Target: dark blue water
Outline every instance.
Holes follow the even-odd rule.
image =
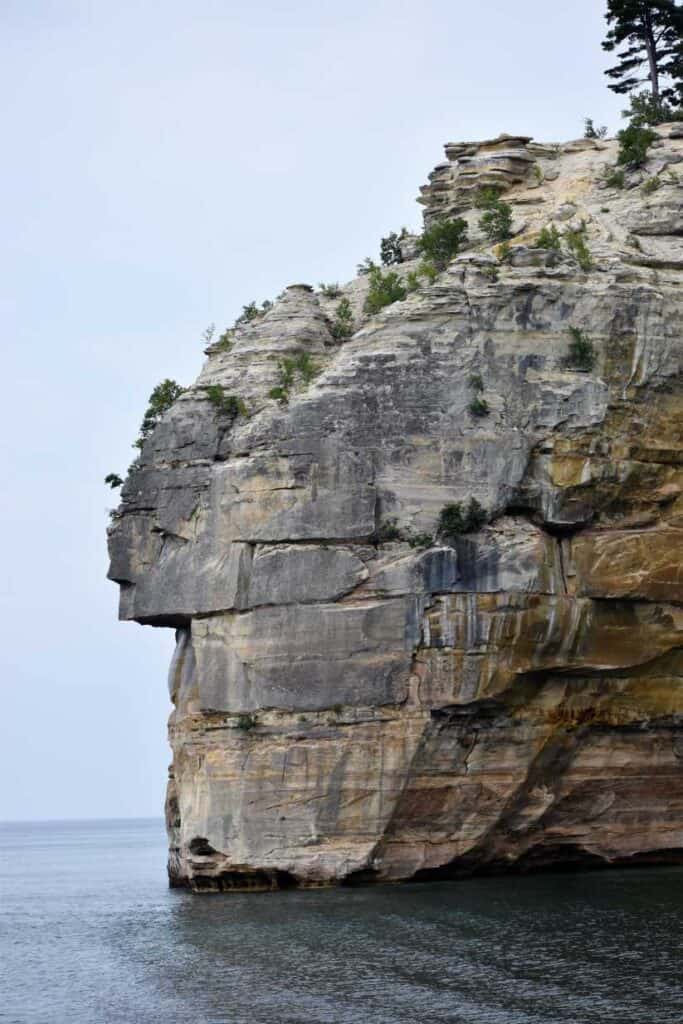
[[[220,1024],[436,1024],[442,1022],[469,1024],[681,1024],[683,1020],[683,869],[665,868],[354,889],[194,896],[165,887],[165,836],[160,820],[0,825],[0,1020],[5,1024]]]

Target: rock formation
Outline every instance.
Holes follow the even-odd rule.
[[[302,285],[289,286],[269,311],[212,347],[199,378],[162,417],[126,481],[109,533],[111,576],[121,587],[120,618],[177,630],[177,646],[170,672],[172,765],[167,799],[171,883],[205,889],[421,878],[558,863],[683,859],[683,726],[682,489],[683,139],[663,125],[644,171],[628,174],[621,190],[605,183],[618,149],[615,141],[538,145],[523,137],[451,145],[421,195],[427,224],[456,213],[469,221],[469,246],[430,282],[369,318],[362,311],[367,275],[343,287],[355,319],[353,337],[336,341],[331,328],[339,302]],[[480,233],[472,192],[483,184],[501,185],[514,212],[514,236],[507,252],[491,245]],[[447,537],[436,527],[443,506],[476,498],[488,521],[472,532]],[[538,248],[538,232],[549,225],[583,231],[593,266],[584,270],[569,248]],[[571,328],[593,344],[597,361],[589,371],[568,365]],[[249,413],[229,414],[209,398],[211,385],[240,398]],[[486,401],[488,415],[472,413],[474,390]],[[393,269],[404,279],[418,263],[410,258]]]

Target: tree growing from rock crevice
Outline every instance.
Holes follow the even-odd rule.
[[[617,94],[631,93],[641,84],[648,82],[654,104],[667,103],[679,106],[683,103],[683,7],[672,0],[607,0],[607,11],[605,17],[609,27],[602,48],[608,52],[618,51],[618,63],[604,72],[612,81],[608,87]],[[667,79],[669,84],[662,86],[662,79]]]

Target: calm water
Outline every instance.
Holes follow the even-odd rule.
[[[683,923],[683,869],[667,868],[357,889],[198,896],[165,888],[165,838],[160,820],[0,825],[0,1021],[7,1024],[189,1024],[438,1024],[541,1024],[681,1024],[683,1017],[681,938]]]

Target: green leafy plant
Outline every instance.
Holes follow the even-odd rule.
[[[270,389],[268,396],[286,405],[289,400],[289,394],[295,383],[298,376],[304,384],[309,384],[320,370],[308,352],[303,352],[291,357],[285,357],[279,361],[280,384]]]
[[[542,181],[544,176],[543,171],[540,165],[537,163],[533,165],[533,171],[535,179],[539,185]]]
[[[623,189],[625,184],[625,172],[621,169],[615,169],[608,174],[605,179],[605,182],[608,187],[618,189]]]
[[[150,396],[148,406],[143,418],[138,437],[133,446],[141,450],[144,442],[156,427],[161,417],[174,403],[180,395],[186,390],[171,379],[166,379],[155,387]]]
[[[333,299],[338,298],[341,294],[341,290],[338,283],[332,283],[326,284],[321,282],[318,287],[325,298]]]
[[[119,475],[115,473],[109,473],[104,479],[104,483],[109,485],[113,489],[120,487],[123,483],[123,479]]]
[[[648,195],[651,194],[660,188],[661,184],[661,180],[658,176],[653,176],[645,181],[642,186],[642,192]]]
[[[646,162],[649,148],[657,138],[657,134],[650,128],[632,123],[626,128],[618,132],[619,150],[617,160],[617,164],[631,168],[641,168]]]
[[[491,264],[484,264],[479,267],[480,272],[485,276],[489,278],[493,282],[498,281],[499,277],[499,268]]]
[[[226,328],[222,333],[214,344],[213,350],[227,352],[231,350],[234,340],[234,334],[233,329]]]
[[[244,713],[237,716],[236,725],[237,729],[244,731],[249,731],[255,728],[258,724],[257,718],[254,714]]]
[[[366,275],[374,270],[379,269],[377,264],[370,257],[366,257],[363,261],[357,265],[357,273],[362,276]]]
[[[596,360],[596,356],[593,344],[584,334],[581,329],[570,325],[569,330],[571,338],[568,354],[564,361],[565,366],[569,368],[585,371],[590,371],[593,367]]]
[[[498,258],[501,263],[510,263],[512,256],[512,249],[510,243],[506,240],[497,246],[496,253]]]
[[[650,91],[645,91],[638,93],[631,93],[629,101],[629,108],[622,111],[622,117],[628,119],[630,123],[640,126],[655,126],[661,123],[679,121],[683,120],[683,110],[680,105],[676,108],[666,101],[661,99],[656,100]]]
[[[424,549],[431,547],[435,541],[431,534],[423,533],[410,533],[407,539],[411,548]]]
[[[405,279],[405,285],[407,292],[411,293],[417,291],[421,287],[420,276],[416,270],[413,270],[408,272]]]
[[[561,248],[561,236],[555,225],[551,224],[542,228],[536,240],[536,246],[550,251],[559,252]]]
[[[350,337],[353,333],[353,317],[351,305],[347,298],[342,298],[337,307],[335,313],[335,317],[330,326],[330,331],[333,337],[337,340],[343,340]]]
[[[260,307],[255,302],[251,302],[244,306],[242,312],[235,322],[235,326],[247,324],[262,317],[272,308],[273,304],[270,300],[265,300]]]
[[[596,129],[592,118],[584,118],[584,138],[592,139],[596,140],[603,139],[607,136],[607,126],[602,126]]]
[[[376,545],[393,541],[403,540],[403,535],[398,527],[396,517],[388,517],[377,526],[370,539],[372,543]]]
[[[232,394],[227,394],[221,385],[216,384],[203,387],[208,399],[220,415],[228,416],[234,419],[239,415],[248,416],[248,411],[246,406],[241,398]]]
[[[439,271],[435,263],[431,260],[427,259],[422,259],[418,265],[416,272],[418,276],[425,277],[430,285],[439,277]]]
[[[448,504],[441,509],[438,524],[438,531],[447,538],[479,530],[488,521],[488,516],[484,508],[475,498],[471,498],[465,511],[460,502]]]
[[[280,385],[271,388],[268,393],[268,396],[272,399],[276,400],[282,404],[288,404],[288,391]]]
[[[564,239],[571,253],[583,271],[587,272],[593,268],[593,261],[586,242],[586,227],[585,222],[582,222],[579,228],[574,229],[570,228],[565,229]]]
[[[480,190],[475,199],[475,206],[484,211],[479,221],[480,228],[491,242],[504,242],[512,237],[512,207],[500,198],[500,191],[494,187],[487,187]]]
[[[364,302],[364,312],[368,315],[374,315],[382,309],[396,301],[400,301],[406,298],[406,289],[397,273],[393,271],[384,274],[377,266],[369,272],[369,289]]]
[[[417,241],[416,248],[437,270],[443,270],[448,264],[463,248],[467,242],[467,222],[462,218],[457,218],[450,220],[440,220],[424,231]]]
[[[484,418],[490,414],[490,408],[487,401],[479,396],[475,396],[469,404],[468,409],[470,414],[478,418]]]
[[[387,236],[381,239],[380,248],[380,256],[382,264],[386,266],[391,265],[399,264],[403,262],[403,256],[400,243],[406,237],[407,233],[406,229],[402,228],[401,233],[392,232]]]
[[[473,390],[477,392],[482,392],[484,389],[484,383],[481,374],[477,373],[471,373],[468,378],[468,386]]]

